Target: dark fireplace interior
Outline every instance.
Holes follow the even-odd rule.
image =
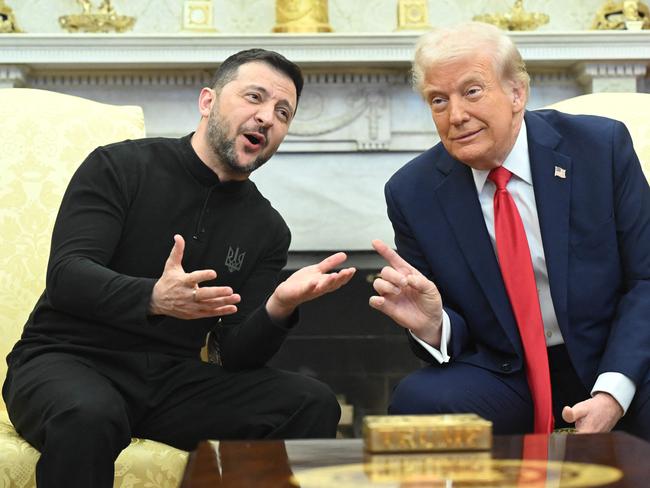
[[[411,352],[404,330],[387,317],[368,306],[368,298],[374,294],[371,282],[385,264],[374,252],[351,252],[346,266],[354,266],[358,269],[350,283],[335,292],[300,306],[300,322],[270,364],[274,367],[297,372],[317,378],[326,383],[349,404],[353,406],[353,423],[342,432],[347,436],[360,436],[360,429],[363,416],[371,414],[385,414],[393,387],[403,377],[423,365]],[[283,274],[283,279],[300,267],[318,262],[329,253],[292,253]]]

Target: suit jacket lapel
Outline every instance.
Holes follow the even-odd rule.
[[[447,175],[441,184],[435,189],[435,193],[462,252],[472,272],[479,283],[499,322],[503,327],[515,350],[521,351],[521,344],[517,327],[513,317],[496,257],[484,220],[471,171],[468,167],[455,160],[446,151],[443,157],[439,159],[438,169]]]
[[[557,149],[563,138],[540,115],[533,112],[526,112],[526,118],[531,168],[544,251],[550,286],[555,312],[564,337],[567,337],[568,316],[567,307],[568,260],[571,182],[571,159]],[[556,176],[556,168],[565,170],[564,177]]]

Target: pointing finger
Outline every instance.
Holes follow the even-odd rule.
[[[372,241],[372,245],[379,255],[383,257],[387,261],[389,265],[396,269],[405,269],[410,271],[414,271],[414,268],[407,262],[394,250],[387,245],[382,241],[378,239]]]

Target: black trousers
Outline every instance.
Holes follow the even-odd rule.
[[[11,420],[19,433],[42,454],[35,469],[38,488],[67,486],[100,488],[113,486],[115,459],[134,437],[156,440],[184,450],[192,450],[202,439],[318,438],[335,436],[341,411],[335,397],[327,386],[311,378],[267,368],[231,373],[217,365],[190,359],[158,354],[104,351],[78,353],[46,353],[21,364],[19,360],[10,366],[3,392]]]
[[[533,408],[530,393],[524,372],[509,375],[499,374],[473,365],[457,362],[453,362],[445,366],[432,366],[421,369],[404,378],[394,390],[389,408],[390,414],[447,413],[457,413],[472,412],[492,421],[494,434],[519,434],[531,432],[533,428]],[[560,415],[564,406],[571,406],[590,397],[590,392],[584,387],[571,363],[565,345],[548,348],[553,400],[553,410],[556,428],[568,427]],[[650,380],[638,386],[633,402],[626,414],[616,426],[615,430],[623,430],[650,441]]]

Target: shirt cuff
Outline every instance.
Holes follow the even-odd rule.
[[[606,372],[599,375],[591,392],[592,397],[599,392],[604,392],[610,394],[620,405],[623,409],[624,416],[629,407],[636,392],[636,386],[629,378],[621,373],[615,372]]]
[[[410,330],[408,331],[414,339],[441,364],[449,362],[450,358],[448,354],[447,349],[451,334],[451,328],[450,319],[447,313],[443,310],[442,324],[440,349],[437,349],[420,339]]]

